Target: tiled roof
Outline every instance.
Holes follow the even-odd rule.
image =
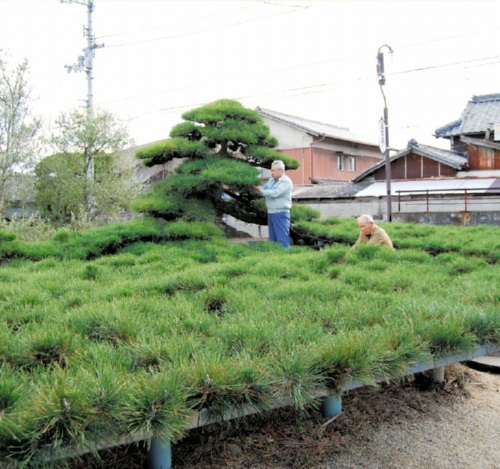
[[[461,152],[443,149],[417,143],[416,141],[412,139],[408,143],[408,148],[399,153],[408,154],[411,152],[422,156],[426,156],[456,169],[461,169],[468,160],[466,152]]]
[[[324,136],[345,141],[359,143],[372,146],[378,146],[378,143],[366,139],[359,136],[352,132],[347,128],[319,122],[270,110],[259,107],[257,107],[257,111],[261,116],[266,117],[291,126],[316,136]]]
[[[462,113],[461,118],[445,125],[435,130],[434,136],[446,138],[459,135],[467,135],[481,133],[494,128],[494,125],[500,123],[500,94],[489,94],[487,95],[473,96]]]
[[[389,160],[392,162],[411,153],[429,158],[458,170],[462,169],[468,161],[465,153],[437,148],[417,143],[414,139],[413,139],[408,142],[408,146],[403,150],[392,156]],[[385,160],[382,160],[359,174],[354,180],[354,182],[359,182],[385,165]]]
[[[371,182],[364,182],[355,184],[347,182],[341,182],[343,183],[324,185],[317,184],[309,185],[295,185],[292,194],[292,200],[310,200],[331,199],[352,198],[360,191],[372,184]]]

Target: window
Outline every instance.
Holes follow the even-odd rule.
[[[356,162],[355,157],[351,156],[350,155],[347,159],[348,167],[348,171],[353,172],[357,171],[356,170]]]
[[[339,171],[344,171],[345,169],[345,157],[343,153],[344,152],[337,152],[337,167]]]
[[[349,156],[345,155],[342,151],[338,151],[337,154],[337,169],[340,171],[344,171],[346,170],[350,172],[355,172],[356,170],[356,161],[354,156]]]

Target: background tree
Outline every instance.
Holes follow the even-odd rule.
[[[60,153],[45,158],[39,162],[35,169],[36,178],[36,205],[42,217],[55,221],[62,222],[66,222],[70,221],[72,214],[79,214],[85,197],[85,164],[84,157],[80,154],[60,154]]]
[[[176,158],[183,158],[184,162],[177,167],[174,175],[155,184],[150,191],[134,202],[133,207],[140,212],[168,220],[201,220],[214,222],[225,213],[248,223],[267,224],[267,215],[263,198],[250,186],[260,184],[259,168],[269,168],[275,159],[284,160],[287,169],[295,169],[299,167],[298,161],[274,150],[279,141],[273,137],[257,111],[246,109],[237,101],[223,99],[184,113],[182,117],[186,122],[177,125],[170,132],[170,139],[139,151],[135,154],[147,166],[163,164]],[[230,190],[224,190],[222,186],[228,186]]]
[[[19,177],[17,182],[13,181],[17,176],[29,173],[33,168],[38,158],[39,141],[38,136],[41,126],[41,119],[33,115],[32,108],[32,90],[28,83],[29,69],[28,61],[26,59],[13,69],[9,67],[5,54],[0,49],[0,213],[9,202],[10,198],[9,190],[14,186],[22,183],[25,178]]]
[[[124,149],[131,144],[128,132],[119,122],[115,116],[107,111],[96,111],[91,115],[85,110],[74,110],[68,113],[62,113],[56,122],[56,131],[50,139],[58,153],[42,160],[36,167],[36,199],[40,212],[56,221],[65,222],[72,217],[88,216],[92,219],[106,215],[113,215],[118,211],[129,207],[130,202],[138,193],[138,183],[134,181],[134,163],[127,160]],[[93,177],[88,177],[89,163],[94,166]]]

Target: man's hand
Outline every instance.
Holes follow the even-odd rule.
[[[254,189],[255,190],[259,192],[261,192],[261,186],[254,186],[256,185],[252,186]]]

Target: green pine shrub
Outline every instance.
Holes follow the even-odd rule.
[[[291,223],[296,223],[300,221],[309,221],[318,220],[320,217],[320,212],[307,206],[294,204],[291,209]]]
[[[15,238],[16,240],[16,234],[10,231],[4,230],[5,229],[0,229],[0,243],[2,243],[8,241],[13,241]]]
[[[186,423],[194,414],[193,410],[186,404],[191,395],[190,389],[185,385],[186,379],[181,369],[167,373],[157,373],[152,375],[147,373],[139,373],[132,386],[123,407],[120,417],[120,425],[134,438],[143,438],[149,443],[153,437],[166,441],[167,439],[174,442],[183,436]]]
[[[319,250],[296,246],[285,251],[274,243],[231,244],[215,231],[205,240],[191,236],[181,240],[171,240],[167,228],[205,232],[206,225],[143,220],[83,233],[70,232],[43,245],[48,254],[36,261],[14,257],[0,267],[0,405],[5,406],[0,423],[0,462],[50,467],[52,457],[64,457],[77,448],[91,449],[96,442],[150,441],[155,437],[176,441],[185,434],[186,425],[195,422],[199,412],[218,421],[228,414],[241,416],[246,408],[260,412],[284,401],[302,410],[319,405],[318,395],[343,393],[343,386],[352,379],[373,386],[380,380],[405,377],[414,363],[436,359],[445,354],[465,354],[480,344],[500,344],[498,267],[466,234],[468,254],[459,247],[436,249],[410,247],[391,250],[369,246],[351,251],[346,233],[357,234],[356,220],[331,219],[320,226],[344,240]],[[431,238],[448,232],[450,227],[435,227],[414,239],[427,246]],[[490,237],[491,250],[495,250],[494,231],[484,230]],[[391,235],[398,243],[399,229],[391,224]],[[409,239],[418,226],[401,229]],[[48,246],[58,250],[55,256]]]

